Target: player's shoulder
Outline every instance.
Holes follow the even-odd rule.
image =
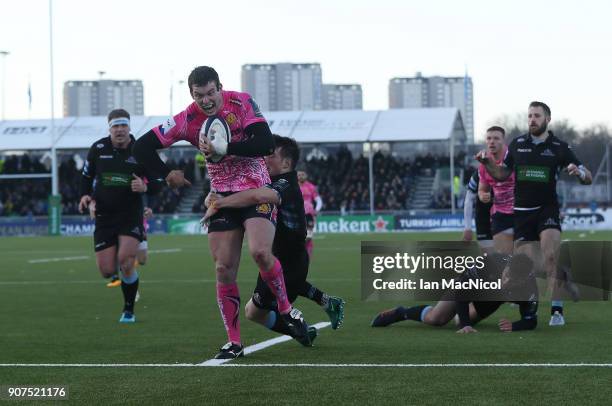
[[[529,135],[528,134],[525,134],[518,136],[513,139],[508,146],[509,149],[517,147],[526,143],[529,139]]]
[[[110,136],[105,136],[95,141],[90,147],[90,149],[95,150],[101,150],[111,145],[111,143]]]
[[[550,143],[555,146],[562,149],[571,149],[571,146],[566,142],[556,136],[550,130]]]
[[[224,90],[223,93],[224,99],[231,105],[239,107],[243,107],[248,101],[251,97],[249,93],[236,91],[228,91]]]

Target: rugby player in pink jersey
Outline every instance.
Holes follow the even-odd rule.
[[[206,156],[223,155],[223,159],[215,163],[207,159],[207,168],[211,181],[211,187],[217,194],[226,195],[245,190],[260,188],[271,181],[263,157],[274,152],[274,141],[269,127],[254,100],[246,93],[223,90],[217,72],[211,67],[199,66],[190,73],[188,80],[189,91],[194,101],[184,110],[142,136],[135,145],[135,157],[146,167],[164,176],[169,186],[173,188],[190,186],[182,171],[169,169],[161,160],[156,150],[166,148],[183,139],[201,150]],[[287,296],[281,265],[271,252],[277,211],[272,204],[260,204],[244,208],[220,210],[211,220],[208,230],[209,246],[215,263],[217,286],[217,300],[228,337],[228,343],[222,347],[216,358],[221,359],[235,358],[244,355],[239,326],[240,297],[236,281],[243,239],[245,234],[248,238],[249,250],[259,268],[261,276],[276,297],[279,313],[295,336],[307,336],[307,326],[298,310],[292,308]],[[208,139],[199,136],[202,125],[208,117],[215,115],[225,120],[231,130],[231,138],[226,151],[216,151]]]
[[[513,173],[503,181],[497,180],[488,173],[485,167],[481,164],[478,169],[480,181],[478,188],[478,197],[484,203],[488,203],[492,201],[491,213],[491,232],[493,236],[494,245],[496,250],[504,254],[511,254],[513,249],[513,229],[514,225],[513,221],[514,201],[515,173]],[[486,133],[486,141],[487,153],[499,165],[503,160],[507,149],[504,142],[505,136],[505,131],[502,127],[494,126],[488,129]],[[493,191],[493,198],[491,198],[491,191]]]
[[[321,209],[323,204],[315,185],[308,181],[308,177],[306,171],[298,171],[297,174],[300,187],[304,201],[304,207],[306,219],[307,232],[306,241],[306,248],[309,256],[312,260],[313,243],[312,239],[317,215]]]

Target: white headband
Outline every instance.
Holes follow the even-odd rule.
[[[109,128],[110,128],[117,125],[127,125],[129,128],[130,122],[129,118],[125,117],[119,117],[117,118],[111,119],[109,122]]]

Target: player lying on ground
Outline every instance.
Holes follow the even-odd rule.
[[[259,204],[275,204],[279,209],[276,231],[272,251],[282,265],[289,300],[292,304],[299,295],[310,298],[321,306],[329,316],[333,329],[339,328],[343,322],[345,301],[340,298],[328,295],[312,285],[306,280],[309,266],[309,256],[305,245],[306,229],[303,199],[298,184],[295,168],[300,153],[297,143],[291,138],[275,135],[275,152],[265,158],[267,167],[271,177],[272,183],[261,188],[241,192],[225,197],[212,193],[206,199],[207,211],[202,222],[207,222],[219,209],[232,209]],[[274,296],[262,279],[258,276],[257,285],[251,298],[245,308],[247,318],[265,326],[274,331],[293,336],[291,332],[281,320],[277,311]],[[316,329],[310,327],[311,341],[316,335]],[[303,344],[308,345],[299,337],[294,337]]]
[[[447,324],[457,315],[459,319],[459,329],[456,333],[469,333],[478,332],[472,326],[495,312],[505,301],[469,301],[457,296],[454,292],[447,292],[451,298],[455,298],[457,300],[441,300],[435,306],[425,305],[414,306],[409,308],[399,307],[385,311],[377,315],[372,322],[372,327],[384,327],[403,320],[412,320],[439,327]],[[496,280],[501,274],[503,291],[508,299],[520,296],[524,297],[526,292],[532,292],[528,300],[515,301],[509,300],[519,305],[521,319],[514,322],[502,318],[498,324],[500,331],[507,332],[536,329],[537,323],[537,288],[533,271],[532,261],[525,255],[514,256],[508,263],[500,254],[488,255],[486,262],[487,280]],[[460,278],[467,278],[480,277],[472,271],[463,274]]]

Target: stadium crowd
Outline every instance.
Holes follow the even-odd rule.
[[[36,216],[47,215],[48,209],[48,198],[51,192],[51,183],[50,178],[18,179],[0,179],[0,216]],[[78,215],[79,189],[79,182],[81,175],[81,168],[78,167],[74,156],[62,157],[59,167],[59,191],[62,198],[62,214],[67,215]],[[32,174],[51,173],[48,164],[41,156],[25,155],[10,155],[0,159],[0,175]],[[177,192],[165,187],[160,194],[150,199],[147,204],[152,208],[154,212],[163,214],[174,213],[186,190],[182,190]],[[187,178],[192,182],[195,164],[193,159],[169,159],[167,163],[173,169],[180,169],[185,170]]]

